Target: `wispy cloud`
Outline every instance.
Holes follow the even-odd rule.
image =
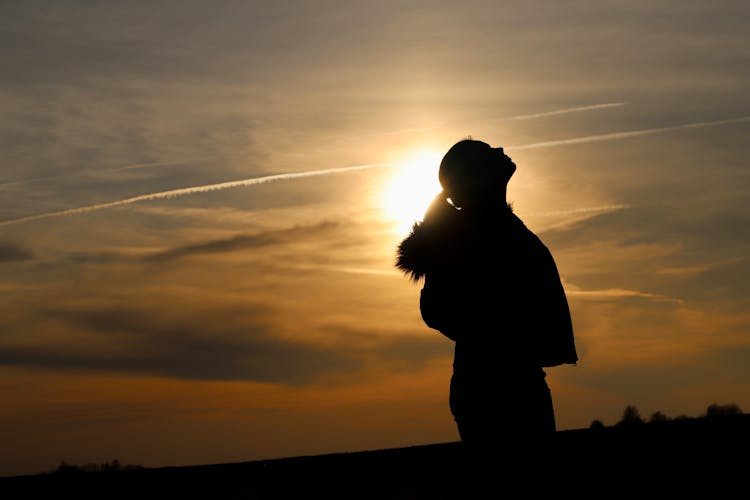
[[[739,256],[717,261],[713,261],[709,263],[702,263],[698,265],[674,266],[667,266],[656,271],[656,274],[666,275],[681,276],[697,274],[702,273],[722,267],[730,266],[744,262],[748,260],[748,256]]]
[[[3,226],[53,217],[81,214],[98,210],[132,204],[138,202],[173,198],[187,195],[221,190],[239,187],[253,186],[270,182],[350,172],[392,166],[392,163],[374,163],[369,164],[291,173],[279,174],[190,187],[144,194],[118,200],[57,211],[49,212],[0,221],[0,226]]]
[[[631,297],[642,298],[660,301],[683,303],[682,299],[646,292],[635,290],[616,288],[593,290],[582,290],[566,286],[566,294],[570,296],[575,296],[584,298],[605,300],[608,299],[631,298]]]
[[[0,242],[0,262],[19,261],[29,260],[33,257],[32,253],[27,249],[17,244],[9,242]]]
[[[495,118],[491,118],[492,121],[501,121],[524,120],[550,117],[560,115],[605,109],[624,106],[626,102],[612,102],[610,103],[603,103],[581,106],[558,109],[548,111]],[[377,136],[382,136],[413,133],[425,132],[447,123],[444,121],[436,121],[429,127],[414,127],[381,132],[370,133],[361,135],[360,137]]]
[[[327,265],[296,265],[292,268],[306,271],[311,270],[317,270],[338,273],[355,274],[375,276],[394,277],[401,277],[404,275],[396,270],[388,269],[367,268],[346,266]]]
[[[303,237],[318,235],[322,232],[326,232],[339,226],[333,222],[320,222],[322,223],[306,226],[296,226],[280,230],[268,231],[250,235],[244,234],[229,238],[219,239],[178,247],[156,253],[146,257],[146,261],[157,262],[162,262],[197,255],[230,252],[283,243],[292,240],[296,241]]]
[[[230,328],[239,329],[238,325],[211,328],[205,318],[163,321],[151,319],[149,313],[137,310],[118,311],[60,312],[59,317],[70,324],[96,332],[101,336],[106,333],[108,342],[117,345],[117,350],[72,348],[67,345],[0,345],[0,365],[37,367],[79,371],[118,372],[153,375],[196,380],[249,380],[263,382],[298,384],[312,382],[325,373],[355,370],[363,365],[362,352],[356,355],[343,349],[338,350],[309,342],[289,341],[276,337],[263,325],[244,324],[240,334]]]
[[[103,168],[98,170],[98,172],[116,172],[134,170],[183,166],[193,164],[200,162],[206,162],[214,160],[214,158],[194,158],[190,160],[161,161],[134,163],[111,168]],[[49,175],[10,181],[0,181],[0,190],[13,187],[34,183],[34,182],[47,181],[61,178],[61,175]],[[85,175],[91,172],[87,170],[81,170],[72,172],[66,172],[64,176],[69,178],[72,175]]]
[[[339,324],[327,324],[325,338],[314,335],[303,338],[281,336],[272,320],[274,312],[247,303],[241,309],[225,305],[186,307],[184,302],[164,303],[158,315],[134,297],[135,305],[88,305],[84,308],[59,303],[57,308],[37,311],[37,315],[66,328],[85,333],[90,342],[83,346],[71,344],[69,340],[61,337],[48,339],[44,342],[0,342],[0,366],[21,366],[60,370],[138,374],[193,380],[237,380],[296,385],[318,383],[330,376],[348,374],[389,363],[397,363],[413,371],[432,359],[446,355],[446,345],[434,336],[415,335],[408,330],[380,333],[367,329]],[[33,322],[28,328],[37,339],[40,334]],[[305,332],[312,328],[310,324],[304,324]]]
[[[118,200],[57,211],[42,213],[0,221],[0,227],[54,217],[78,214],[145,201],[174,198],[187,195],[240,187],[247,187],[277,181],[328,175],[395,166],[394,163],[385,162],[291,173],[286,173],[190,187],[144,194]],[[601,141],[616,140],[680,130],[693,129],[750,122],[750,115],[736,118],[712,121],[696,122],[665,127],[643,129],[540,142],[522,145],[510,146],[504,149],[510,151],[570,145]]]
[[[540,216],[544,217],[549,216],[572,215],[589,213],[604,212],[609,212],[631,208],[631,205],[615,204],[613,205],[609,205],[586,207],[572,209],[542,212],[538,212],[527,214],[531,216]]]
[[[697,274],[702,273],[712,268],[706,265],[698,265],[696,266],[668,267],[663,268],[656,271],[656,274],[662,275],[675,276],[683,276]]]
[[[574,107],[536,113],[518,115],[500,119],[504,120],[522,120],[540,118],[572,113],[590,111],[623,106],[627,103],[621,102],[613,102],[611,103],[605,103]]]
[[[696,122],[665,127],[643,129],[586,136],[557,140],[547,141],[515,146],[509,146],[504,150],[521,150],[588,143],[592,142],[624,139],[673,131],[691,129],[750,122],[750,116],[743,116],[736,118],[712,121]]]
[[[114,172],[128,170],[144,169],[149,168],[168,167],[179,166],[205,161],[211,161],[213,158],[193,158],[195,159],[187,160],[163,161],[138,163],[112,168],[107,171]]]

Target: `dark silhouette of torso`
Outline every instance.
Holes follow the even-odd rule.
[[[457,210],[441,194],[433,201],[424,218],[399,245],[397,266],[415,280],[424,279],[420,297],[420,310],[425,323],[456,342],[450,389],[450,407],[463,442],[469,445],[493,448],[511,439],[518,441],[555,433],[555,421],[551,395],[545,380],[544,368],[577,361],[569,308],[555,263],[547,247],[525,226],[508,205],[499,204],[488,210]]]

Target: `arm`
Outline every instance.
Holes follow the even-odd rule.
[[[456,341],[458,337],[455,304],[451,296],[451,288],[447,280],[441,279],[441,275],[428,274],[425,278],[425,282],[420,294],[420,311],[423,319],[426,325],[438,331],[450,339]]]
[[[568,302],[555,261],[548,249],[544,247],[542,251],[539,280],[540,302],[545,310],[539,317],[541,321],[539,327],[542,338],[541,355],[543,366],[555,366],[563,364],[576,364],[578,360],[574,339],[572,321]]]

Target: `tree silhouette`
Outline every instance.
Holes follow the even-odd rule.
[[[70,464],[64,461],[60,462],[57,468],[53,472],[59,474],[79,474],[86,473],[90,474],[95,473],[114,473],[129,470],[143,469],[144,467],[140,465],[122,465],[119,460],[115,459],[112,461],[99,464],[92,462],[81,465],[74,464]]]
[[[666,415],[659,411],[657,411],[653,413],[649,419],[650,424],[651,423],[660,422],[665,422],[669,420],[669,419]]]
[[[104,472],[116,472],[120,470],[121,466],[120,461],[116,459],[109,463],[103,463],[101,466],[101,471]]]
[[[621,420],[615,425],[622,426],[630,426],[642,424],[644,423],[639,411],[636,406],[632,405],[627,405],[624,411]]]
[[[593,430],[605,428],[604,427],[604,425],[602,421],[597,419],[596,419],[592,421],[590,425],[590,429],[595,429]]]
[[[739,406],[733,403],[722,405],[716,404],[718,403],[713,403],[707,407],[705,416],[708,417],[724,416],[729,415],[738,415],[743,413]]]

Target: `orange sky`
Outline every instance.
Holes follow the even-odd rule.
[[[560,429],[587,427],[593,419],[615,424],[626,405],[635,404],[643,414],[700,415],[713,402],[750,408],[749,219],[750,44],[746,2],[551,2],[541,9],[524,2],[414,2],[242,2],[4,3],[0,8],[0,38],[5,69],[0,80],[0,310],[0,475],[34,473],[68,463],[112,461],[150,466],[216,463],[458,440],[447,402],[453,344],[421,323],[417,286],[393,270],[396,246],[435,189],[436,162],[453,143],[469,135],[505,149],[519,167],[507,192],[516,212],[554,254],[571,304],[580,363],[547,370]]]

